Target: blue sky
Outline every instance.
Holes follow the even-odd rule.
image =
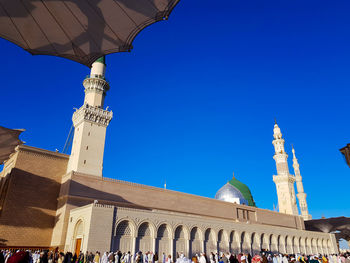
[[[291,144],[293,143],[298,157],[310,212],[314,218],[338,216],[350,216],[349,195],[349,171],[339,150],[349,142],[350,62],[350,3],[346,1],[259,1],[215,1],[183,0],[175,8],[168,21],[155,24],[147,28],[137,36],[131,53],[114,54],[107,57],[107,75],[111,88],[104,103],[115,113],[107,132],[104,165],[104,176],[160,187],[166,182],[169,189],[210,197],[214,197],[217,190],[231,178],[234,170],[237,178],[250,187],[258,207],[272,209],[277,202],[276,190],[271,176],[275,174],[274,151],[271,141],[275,117],[286,141],[286,151],[291,155]],[[2,54],[1,67],[1,126],[26,129],[21,138],[29,145],[52,150],[62,150],[71,125],[72,107],[81,107],[84,95],[82,81],[89,72],[87,67],[64,59],[45,56],[32,56],[10,42],[0,39]]]

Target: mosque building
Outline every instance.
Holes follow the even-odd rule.
[[[110,86],[105,78],[105,61],[102,57],[92,65],[90,76],[84,80],[85,98],[83,105],[75,111],[72,118],[75,131],[70,155],[22,145],[18,146],[16,150],[4,164],[3,170],[0,174],[0,247],[52,248],[57,247],[65,251],[114,251],[118,249],[124,252],[151,251],[173,255],[181,251],[187,256],[202,252],[230,251],[236,253],[242,251],[254,254],[264,249],[274,252],[289,253],[316,253],[329,254],[338,252],[337,244],[334,234],[306,230],[304,220],[310,219],[297,158],[293,148],[293,164],[295,175],[289,173],[282,133],[276,123],[274,129],[274,141],[277,175],[272,176],[276,186],[280,212],[257,208],[249,187],[234,177],[219,189],[214,199],[104,177],[102,170],[106,130],[113,117],[113,112],[104,108],[104,98]],[[299,215],[293,183],[296,182],[301,215]]]

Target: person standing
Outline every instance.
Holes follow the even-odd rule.
[[[153,261],[154,259],[154,263],[158,263],[159,260],[158,255],[158,254],[157,251],[154,255]]]
[[[199,259],[199,263],[207,263],[205,257],[203,253],[201,253]]]
[[[125,260],[124,258],[125,263],[131,263],[131,253],[129,250],[125,255]]]
[[[96,253],[93,260],[94,263],[100,263],[100,252],[96,251]]]

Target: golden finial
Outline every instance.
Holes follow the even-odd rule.
[[[233,171],[233,175],[232,179],[235,179],[235,176]]]

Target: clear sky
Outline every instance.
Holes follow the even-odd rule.
[[[273,155],[272,132],[275,117],[286,141],[286,151],[291,156],[291,144],[293,143],[298,157],[310,212],[314,218],[338,216],[350,216],[349,195],[349,171],[339,149],[350,142],[349,104],[350,100],[350,1],[280,1],[242,0],[232,1],[182,0],[174,10],[168,21],[155,24],[147,28],[137,36],[131,53],[114,54],[107,57],[107,76],[111,87],[104,104],[114,111],[114,117],[107,131],[104,165],[104,176],[160,187],[166,182],[169,189],[213,198],[217,190],[231,178],[233,170],[237,178],[249,186],[258,207],[272,209],[277,202],[276,189],[271,177],[276,171]],[[86,66],[60,58],[43,56],[32,56],[10,42],[0,39],[1,59],[1,126],[26,129],[21,138],[29,145],[52,150],[62,150],[70,128],[73,108],[82,106],[84,93],[82,83],[89,70]]]

